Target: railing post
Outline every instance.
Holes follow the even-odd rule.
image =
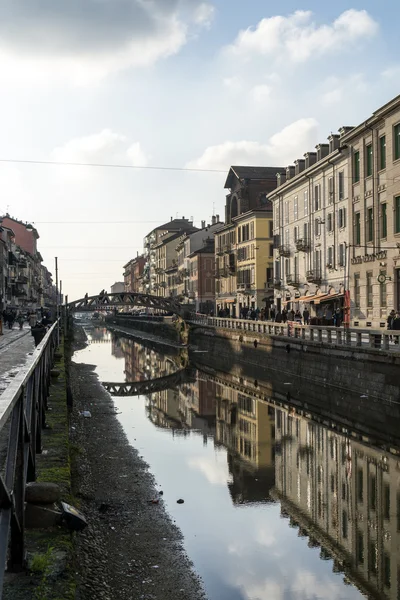
[[[327,341],[330,345],[332,342],[332,332],[329,328],[327,331]]]
[[[343,341],[342,338],[342,331],[339,329],[337,329],[336,332],[336,336],[337,344],[340,345],[341,345]]]
[[[318,329],[318,342],[322,343],[323,341],[323,333],[322,329]]]

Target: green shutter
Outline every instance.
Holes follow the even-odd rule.
[[[372,144],[371,144],[366,147],[366,175],[367,177],[372,176],[373,168],[373,159]]]
[[[386,136],[381,136],[379,140],[380,146],[380,157],[379,155],[380,170],[382,170],[386,168]]]
[[[397,196],[395,199],[395,233],[400,233],[400,196]]]
[[[360,178],[360,155],[359,151],[358,151],[354,153],[354,183],[355,183],[359,182]]]
[[[396,160],[400,158],[400,124],[397,124],[394,128],[394,160]]]
[[[382,238],[386,238],[387,236],[387,206],[385,202],[383,205],[382,203],[382,214],[381,223],[382,231],[381,229],[382,237]]]

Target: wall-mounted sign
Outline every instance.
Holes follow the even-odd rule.
[[[372,254],[367,254],[363,256],[356,257],[351,259],[351,264],[360,264],[368,262],[372,262],[376,260],[383,260],[387,258],[387,250],[383,250]]]

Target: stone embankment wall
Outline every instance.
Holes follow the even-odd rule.
[[[257,380],[274,394],[286,395],[301,404],[329,417],[335,417],[352,427],[363,429],[372,433],[385,431],[390,439],[396,439],[400,430],[400,355],[379,350],[342,347],[328,347],[318,343],[305,343],[300,340],[234,332],[193,327],[190,332],[190,346],[203,351],[190,355],[196,362],[228,373],[235,373],[251,382]]]
[[[163,338],[173,342],[179,342],[179,335],[178,330],[172,322],[162,322],[155,320],[150,320],[126,316],[115,315],[117,316],[110,316],[105,319],[105,325],[118,325],[124,327],[130,328],[134,330],[146,332],[161,338]]]

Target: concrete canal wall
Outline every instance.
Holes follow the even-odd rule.
[[[399,395],[400,375],[400,354],[359,348],[327,347],[319,343],[304,343],[300,340],[233,332],[192,327],[190,333],[190,346],[197,348],[190,356],[199,364],[228,373],[232,373],[270,389],[271,396],[277,393],[289,395],[293,401],[329,417],[337,417],[343,424],[372,433],[384,431],[392,439],[396,438],[400,429],[400,399]]]

